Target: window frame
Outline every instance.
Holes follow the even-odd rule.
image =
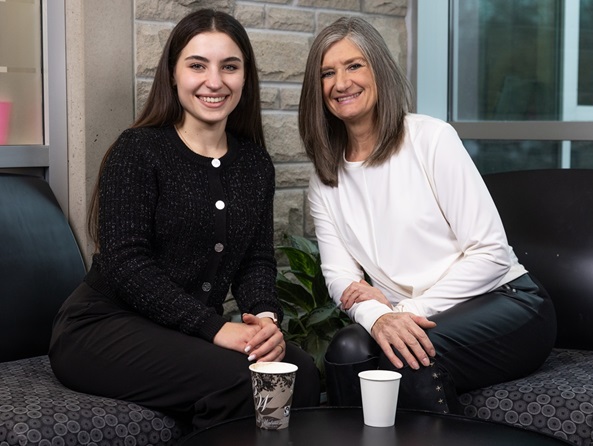
[[[66,84],[66,42],[65,19],[65,0],[51,0],[51,8],[48,0],[41,0],[43,72],[42,80],[43,84],[43,104],[44,144],[38,145],[0,146],[0,170],[7,170],[35,174],[42,170],[44,176],[48,181],[63,211],[67,216],[68,202],[67,99]]]
[[[450,1],[418,0],[410,0],[413,27],[412,34],[415,47],[410,50],[415,56],[411,61],[416,65],[409,70],[414,76],[411,80],[416,92],[416,111],[448,121],[456,130],[462,139],[514,140],[593,141],[593,126],[590,121],[489,121],[473,122],[452,120],[448,107],[449,94],[453,80],[450,53],[456,49],[452,47],[454,29],[452,25]],[[578,9],[578,0],[565,0],[565,8]],[[563,157],[563,167],[567,167]]]

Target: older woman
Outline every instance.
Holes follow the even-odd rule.
[[[299,110],[300,135],[316,170],[310,181],[309,201],[321,254],[323,272],[332,298],[357,323],[340,330],[330,345],[326,357],[329,403],[336,405],[360,404],[357,372],[372,368],[394,369],[402,373],[399,406],[444,412],[456,411],[457,393],[523,376],[537,369],[551,351],[556,331],[553,305],[544,290],[532,279],[509,246],[500,217],[480,175],[453,128],[445,122],[426,116],[409,113],[410,95],[407,81],[379,33],[361,18],[342,18],[323,30],[314,40],[307,62]],[[364,281],[364,272],[372,281]]]

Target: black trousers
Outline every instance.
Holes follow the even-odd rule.
[[[396,369],[384,354],[379,346],[362,326],[354,324],[339,331],[329,345],[325,358],[328,399],[330,405],[360,406],[361,402],[358,372],[374,368],[396,370],[402,374],[398,403],[398,407],[455,413],[459,411],[457,395],[467,391],[525,376],[539,368],[551,351],[556,337],[556,318],[551,300],[543,288],[535,283],[529,275],[525,275],[489,293],[468,300],[430,318],[437,323],[436,327],[425,331],[436,349],[436,355],[430,366],[414,370],[406,365],[401,369]]]
[[[123,308],[83,283],[65,302],[55,320],[49,355],[54,374],[66,386],[77,391],[134,402],[178,417],[193,423],[194,429],[201,429],[221,421],[255,413],[247,355],[219,347],[202,339],[186,335],[159,325],[130,310]],[[318,371],[310,355],[293,345],[287,345],[284,361],[296,364],[298,369],[293,398],[293,408],[319,405],[320,386]]]

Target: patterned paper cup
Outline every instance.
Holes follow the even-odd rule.
[[[252,381],[256,420],[257,427],[264,429],[273,430],[284,429],[288,427],[295,379],[298,368],[296,365],[283,362],[259,362],[250,365]]]

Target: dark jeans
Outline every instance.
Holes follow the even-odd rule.
[[[192,422],[197,430],[224,420],[254,414],[253,393],[247,355],[219,347],[202,339],[186,335],[159,325],[130,310],[121,307],[83,283],[64,304],[55,321],[49,356],[54,373],[63,384],[74,390],[133,402],[150,407]],[[296,364],[298,369],[293,399],[294,408],[319,405],[320,384],[318,371],[310,355],[293,345],[287,345],[284,361]]]
[[[344,328],[337,333],[328,348],[325,359],[329,405],[361,405],[360,387],[357,375],[359,371],[378,368],[396,370],[402,374],[398,407],[445,412],[458,412],[457,394],[490,385],[523,377],[538,369],[548,356],[554,344],[556,333],[556,318],[551,300],[543,288],[536,283],[526,274],[491,292],[468,300],[430,318],[438,325],[426,331],[436,350],[436,356],[430,366],[414,370],[406,365],[401,369],[396,369],[386,357],[379,346],[362,326],[355,324]]]

